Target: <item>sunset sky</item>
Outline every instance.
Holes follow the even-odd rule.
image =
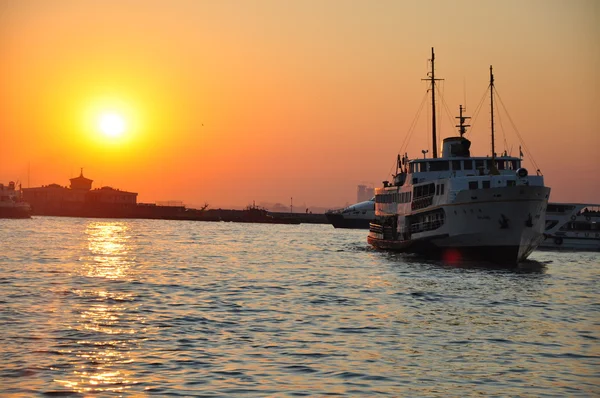
[[[28,0],[20,1],[0,0],[0,182],[20,180],[24,188],[56,183],[64,185],[84,167],[84,175],[94,180],[94,187],[107,186],[139,193],[138,202],[180,200],[189,205],[209,203],[211,208],[242,206],[258,202],[277,202],[332,207],[355,202],[358,183],[378,185],[389,177],[397,154],[427,90],[426,75],[432,46],[436,53],[436,76],[445,79],[440,87],[451,116],[440,103],[441,138],[452,135],[460,103],[471,117],[488,86],[489,66],[493,64],[497,91],[552,192],[551,201],[600,202],[600,2],[593,0],[424,1],[258,0],[254,1],[152,0]],[[473,141],[472,155],[484,156],[490,154],[488,98],[467,137]],[[428,108],[423,110],[407,150],[410,157],[422,157],[421,149],[431,148]],[[507,115],[498,115],[496,149],[518,155],[519,141]],[[525,158],[525,167],[536,170],[529,157]]]

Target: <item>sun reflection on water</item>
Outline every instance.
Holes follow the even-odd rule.
[[[136,384],[132,367],[135,362],[135,352],[139,347],[141,335],[144,331],[144,318],[138,312],[136,298],[129,285],[120,283],[128,281],[133,278],[136,264],[131,238],[130,227],[127,222],[98,221],[89,223],[85,231],[86,242],[83,248],[85,253],[80,257],[81,265],[79,274],[86,278],[86,285],[72,291],[76,299],[72,311],[77,315],[76,322],[70,326],[79,339],[62,352],[68,356],[74,369],[70,374],[55,378],[54,382],[62,389],[82,393],[112,392],[123,393]]]
[[[90,254],[86,259],[86,276],[101,277],[112,279],[119,279],[128,275],[128,270],[132,264],[132,260],[129,255],[129,241],[131,237],[128,230],[128,225],[123,222],[94,222],[89,224],[86,233],[88,237],[88,246]]]

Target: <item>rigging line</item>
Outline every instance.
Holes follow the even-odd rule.
[[[401,145],[399,153],[401,156],[408,146],[411,137],[414,132],[416,124],[419,118],[425,103],[427,99],[427,91],[424,95],[418,110],[414,117]],[[397,162],[394,162],[391,167],[388,175],[392,175],[392,169],[396,166]]]
[[[406,150],[409,141],[411,136],[414,131],[414,129],[419,118],[425,103],[427,99],[427,93],[425,93],[422,100],[418,110],[415,116],[412,121],[408,131],[402,144],[400,148],[400,152],[398,153],[401,153]]]
[[[501,130],[503,134],[504,147],[505,153],[507,150],[508,145],[507,142],[506,137],[505,130],[503,127],[503,126],[500,109],[499,109],[497,104],[496,103],[496,108],[497,112],[495,112],[496,117]],[[496,96],[498,95],[495,92]]]
[[[480,100],[473,114],[471,121],[471,127],[469,131],[471,132],[471,136],[473,135],[474,127],[478,119],[479,114],[482,108],[483,108],[483,104],[487,96],[488,90],[489,90],[489,86],[488,86],[485,91]]]
[[[437,118],[438,115],[441,116],[442,112],[442,110],[440,109],[436,109],[438,113],[436,116],[436,120],[438,120],[437,131],[438,131],[437,138],[438,142],[436,142],[436,146],[440,147],[439,143],[443,140],[441,140],[442,132],[442,128],[441,117]],[[439,97],[440,97],[442,103],[443,105],[444,99],[444,94],[443,94],[445,90],[444,80],[440,80],[440,84],[437,85]]]
[[[432,154],[433,148],[432,150],[431,142],[433,142],[432,133],[432,120],[431,122],[432,117],[430,114],[431,108],[427,107],[426,117],[427,123],[426,121],[427,137],[427,151],[428,151]]]
[[[451,127],[453,125],[454,121],[453,121],[451,112],[446,102],[444,97],[440,94],[440,96],[442,100],[442,104],[445,110],[446,110],[446,114],[448,118]]]
[[[506,108],[497,90],[496,89],[496,93],[500,103],[507,114],[507,116],[520,141],[524,148],[528,156],[530,157],[533,164],[536,170],[539,170],[539,168],[530,150],[529,150],[517,128]]]

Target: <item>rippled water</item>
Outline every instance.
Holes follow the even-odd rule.
[[[261,396],[389,395],[396,396],[600,396],[600,254],[535,252],[526,268],[515,271],[452,267],[418,258],[370,250],[363,230],[336,230],[326,225],[274,225],[138,220],[104,220],[40,217],[29,220],[0,220],[0,395],[87,395]]]

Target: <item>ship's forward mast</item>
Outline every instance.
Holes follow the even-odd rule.
[[[431,83],[432,105],[432,152],[433,158],[438,158],[437,145],[437,133],[436,110],[436,102],[435,98],[436,88],[436,81],[442,80],[444,79],[435,79],[435,58],[434,49],[432,46],[431,53],[431,70],[428,74],[428,78],[423,80],[430,81]]]

